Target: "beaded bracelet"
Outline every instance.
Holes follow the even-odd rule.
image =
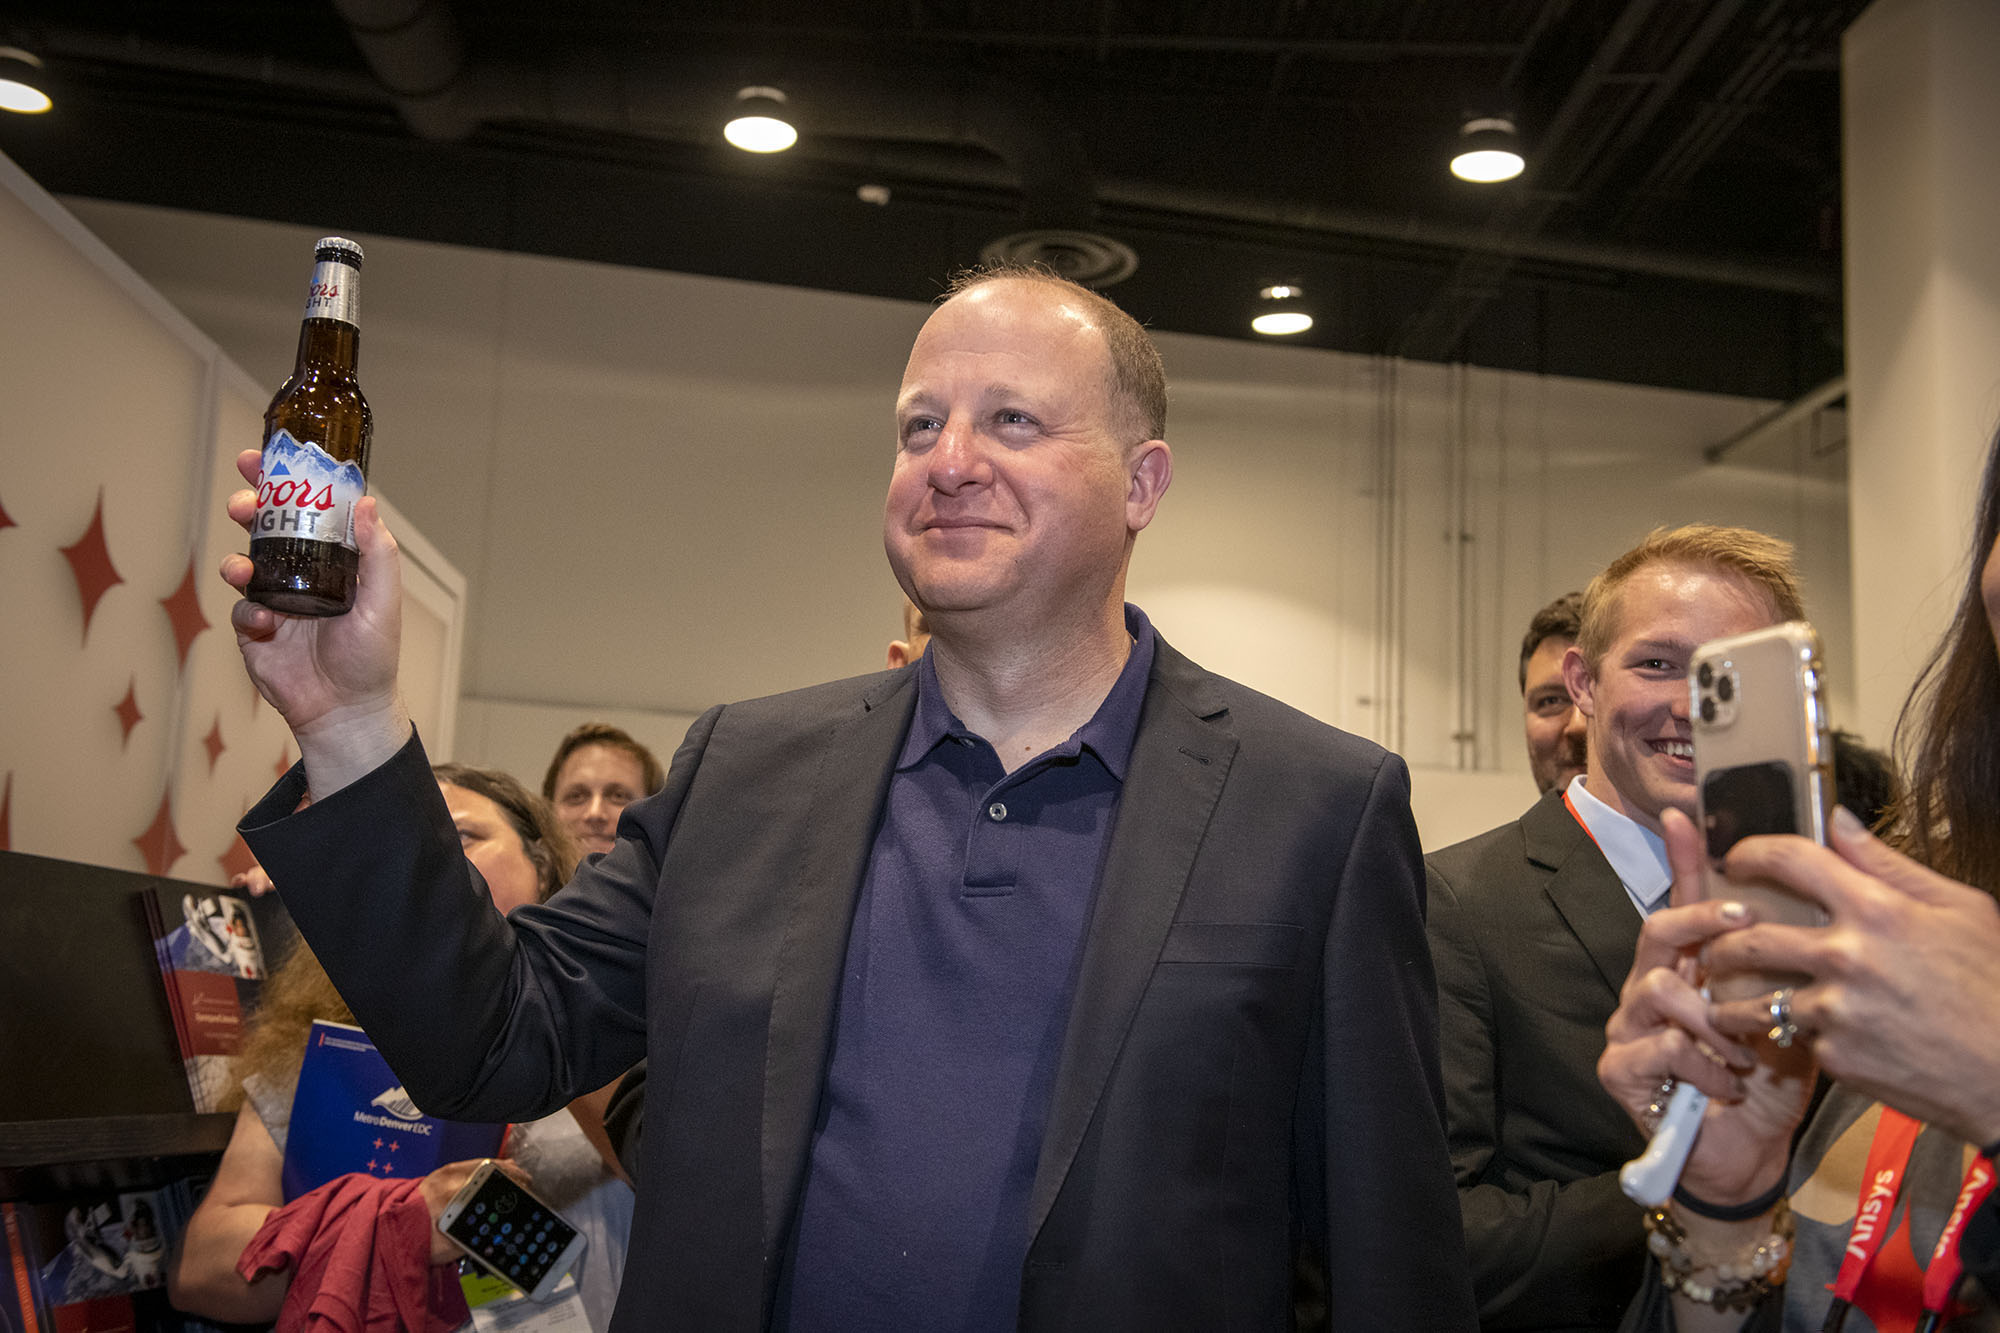
[[[1644,1217],[1648,1248],[1659,1262],[1663,1287],[1719,1311],[1747,1311],[1783,1284],[1790,1266],[1795,1225],[1787,1199],[1779,1199],[1770,1234],[1741,1256],[1720,1261],[1693,1253],[1686,1248],[1687,1232],[1665,1207],[1650,1209]],[[1696,1279],[1697,1272],[1712,1272],[1713,1280],[1707,1283]]]

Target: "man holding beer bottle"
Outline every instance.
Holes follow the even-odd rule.
[[[1102,297],[1044,272],[1011,269],[963,278],[918,334],[902,384],[883,533],[892,568],[935,634],[918,666],[711,710],[689,731],[660,794],[629,807],[619,842],[549,902],[500,918],[475,890],[396,690],[397,553],[370,500],[357,508],[360,596],[348,617],[307,622],[243,602],[232,615],[252,678],[294,728],[304,760],[242,826],[314,947],[421,1106],[444,1115],[525,1118],[650,1057],[632,1255],[617,1319],[624,1329],[1289,1329],[1296,1256],[1325,1266],[1334,1327],[1469,1330],[1473,1322],[1442,1113],[1418,848],[1401,760],[1195,666],[1122,599],[1129,554],[1172,480],[1160,359],[1142,328]],[[232,556],[223,575],[240,588],[249,562]]]

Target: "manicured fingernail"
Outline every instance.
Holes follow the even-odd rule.
[[[1864,827],[1856,816],[1844,806],[1836,806],[1832,819],[1834,827],[1845,834],[1852,835],[1864,832]]]
[[[1748,911],[1744,904],[1734,901],[1726,901],[1719,907],[1719,914],[1723,920],[1732,923],[1741,922],[1748,919]]]

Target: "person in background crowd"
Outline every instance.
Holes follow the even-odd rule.
[[[550,901],[503,918],[481,906],[418,795],[423,753],[396,692],[398,577],[394,544],[369,498],[356,505],[361,597],[350,615],[307,623],[243,601],[231,612],[247,668],[299,737],[303,762],[241,825],[301,927],[419,1103],[473,1118],[559,1104],[650,1052],[636,1235],[617,1317],[628,1328],[955,1328],[966,1332],[1287,1329],[1299,1247],[1327,1263],[1334,1327],[1464,1330],[1473,1322],[1443,1129],[1418,845],[1401,760],[1188,662],[1122,597],[1132,548],[1170,486],[1163,368],[1142,326],[1100,296],[1043,270],[972,274],[949,293],[919,332],[902,383],[882,533],[892,568],[934,633],[916,666],[710,710],[691,728],[663,792],[627,812],[617,844]],[[241,589],[249,561],[230,556],[222,576]],[[239,522],[255,502],[246,490],[227,502]]]
[[[269,1322],[278,1317],[292,1286],[290,1271],[269,1272],[251,1282],[238,1272],[239,1257],[287,1201],[282,1194],[281,1169],[292,1095],[313,1021],[354,1022],[353,1016],[311,951],[300,945],[269,980],[237,1065],[242,1103],[216,1178],[190,1221],[170,1279],[170,1298],[179,1309],[231,1323]],[[496,909],[506,912],[544,899],[572,872],[578,854],[546,805],[507,774],[457,765],[438,765],[435,778],[467,861],[477,870]],[[618,1289],[632,1207],[630,1186],[611,1178],[583,1112],[565,1111],[514,1129],[507,1150],[537,1191],[590,1237],[577,1275],[586,1317],[596,1333],[606,1329]],[[423,1181],[421,1196],[434,1220],[479,1162],[465,1161],[440,1166]],[[455,1263],[460,1253],[433,1229],[427,1262]]]
[[[931,637],[929,624],[923,612],[906,596],[903,600],[904,639],[890,641],[887,649],[886,662],[887,668],[893,670],[913,662],[922,655]]]
[[[1480,1316],[1490,1329],[1615,1329],[1637,1283],[1644,1247],[1637,1217],[1620,1192],[1615,1173],[1645,1142],[1594,1078],[1603,1036],[1645,914],[1664,902],[1669,878],[1660,836],[1661,817],[1695,804],[1686,667],[1698,643],[1800,616],[1800,594],[1788,544],[1745,529],[1695,525],[1655,531],[1593,578],[1583,597],[1578,635],[1564,655],[1565,706],[1572,695],[1588,732],[1584,774],[1547,793],[1516,821],[1429,856],[1429,926],[1439,979],[1441,1038],[1449,1133]]]
[[[1537,611],[1521,644],[1518,676],[1523,699],[1524,732],[1532,775],[1541,794],[1563,786],[1585,771],[1586,729],[1583,717],[1576,708],[1563,677],[1563,660],[1580,633],[1583,594],[1571,591]]]
[[[1898,723],[1898,751],[1909,755],[1906,790],[1893,809],[1888,841],[1878,840],[1845,807],[1834,812],[1826,848],[1797,837],[1744,838],[1724,860],[1729,881],[1771,881],[1824,906],[1830,923],[1816,928],[1758,921],[1754,908],[1725,896],[1702,901],[1702,839],[1690,820],[1674,819],[1665,830],[1674,873],[1674,906],[1651,917],[1642,933],[1598,1069],[1606,1090],[1639,1122],[1684,1079],[1712,1098],[1673,1200],[1646,1218],[1661,1262],[1649,1265],[1630,1326],[1643,1330],[1818,1330],[1841,1318],[1847,1333],[1940,1326],[1953,1330],[2000,1329],[2000,1194],[1986,1193],[2000,1139],[2000,806],[2000,437],[1994,440],[1978,495],[1968,576],[1952,623],[1921,674]],[[1746,999],[1707,1000],[1697,984],[1747,974],[1798,980]],[[1835,1081],[1805,1121],[1818,1067]],[[1951,1281],[1961,1261],[1977,1284]]]
[[[560,742],[546,772],[541,792],[554,808],[558,818],[585,855],[608,852],[613,844],[618,817],[627,804],[661,790],[665,774],[653,753],[620,728],[589,721],[572,730]]]

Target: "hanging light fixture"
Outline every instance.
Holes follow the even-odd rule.
[[[1502,115],[1469,118],[1461,128],[1459,148],[1450,165],[1451,172],[1461,179],[1476,183],[1497,183],[1518,177],[1525,167],[1516,126],[1511,118]]]
[[[1305,307],[1303,289],[1296,285],[1280,284],[1260,289],[1257,311],[1251,321],[1252,331],[1269,336],[1287,336],[1302,333],[1313,327],[1313,317]]]
[[[787,150],[797,142],[797,130],[785,117],[786,94],[782,90],[767,86],[749,86],[739,89],[735,96],[734,115],[723,128],[724,137],[732,145],[746,152],[773,153]]]
[[[0,109],[22,114],[40,114],[51,109],[52,101],[45,90],[46,82],[42,61],[30,52],[13,46],[0,46]]]

